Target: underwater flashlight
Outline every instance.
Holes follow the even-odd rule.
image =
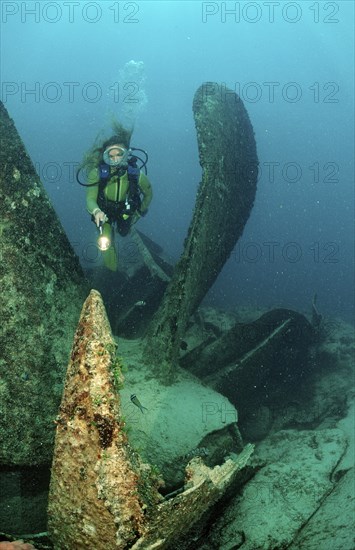
[[[111,244],[110,240],[107,236],[103,234],[103,225],[102,221],[100,221],[99,228],[99,233],[98,242],[97,240],[98,247],[101,251],[105,251],[108,250]]]

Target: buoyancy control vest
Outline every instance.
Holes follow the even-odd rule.
[[[123,218],[126,218],[132,215],[137,211],[140,212],[141,200],[141,193],[139,185],[140,170],[137,165],[137,158],[133,156],[128,159],[127,168],[121,169],[111,175],[110,166],[105,163],[99,164],[99,187],[97,201],[99,208],[105,212],[110,222],[116,221]],[[127,170],[128,184],[128,191],[125,200],[116,202],[108,199],[104,192],[107,184],[112,177],[117,177],[119,181]]]

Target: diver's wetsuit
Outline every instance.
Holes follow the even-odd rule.
[[[131,214],[128,216],[125,204],[126,199],[129,194],[129,183],[127,171],[125,171],[121,177],[114,175],[108,180],[103,190],[99,192],[100,188],[99,184],[88,187],[86,199],[87,209],[91,215],[98,208],[106,214],[108,220],[103,227],[103,232],[110,240],[112,233],[112,228],[114,224],[120,236],[124,236],[128,234],[132,223],[136,221],[138,217],[146,212],[152,199],[152,190],[151,185],[147,177],[142,172],[139,174],[138,187],[143,196],[139,209],[131,208]],[[114,247],[110,247],[110,250],[104,252],[104,260],[106,267],[114,271],[117,269],[117,259]],[[99,169],[94,169],[89,173],[88,180],[88,184],[98,182],[100,178]],[[115,169],[111,167],[111,172],[115,173]]]
[[[124,211],[124,205],[129,189],[129,184],[127,170],[120,178],[113,176],[109,179],[103,191],[106,204],[98,204],[99,185],[88,187],[87,192],[87,209],[91,215],[95,209],[99,208],[105,212],[111,223],[116,222],[118,226],[120,221],[125,221],[119,213]],[[143,215],[147,209],[152,199],[152,190],[151,185],[147,177],[142,173],[140,173],[138,185],[143,195],[143,199],[139,209]],[[89,184],[99,180],[99,174],[97,168],[90,172],[88,179]],[[107,205],[107,211],[104,209]],[[114,212],[117,212],[116,217]]]

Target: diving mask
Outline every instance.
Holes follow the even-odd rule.
[[[127,164],[129,154],[129,150],[123,147],[116,145],[114,145],[109,147],[104,151],[103,155],[103,159],[105,163],[111,166],[118,166],[122,165]]]

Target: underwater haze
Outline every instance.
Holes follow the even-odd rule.
[[[113,118],[136,125],[131,144],[149,151],[148,174],[155,194],[147,216],[136,226],[163,247],[167,255],[177,262],[190,222],[201,176],[192,108],[194,92],[205,81],[219,84],[219,93],[238,92],[244,103],[254,128],[260,165],[256,202],[241,239],[204,303],[230,310],[242,306],[291,308],[308,313],[313,296],[317,292],[319,310],[326,315],[352,320],[354,303],[354,3],[350,1],[320,2],[250,2],[152,1],[135,2],[110,0],[97,2],[1,2],[1,49],[2,99],[15,123],[76,253],[85,268],[101,264],[96,244],[96,232],[85,206],[85,189],[76,182],[75,169],[101,132],[108,136]]]

